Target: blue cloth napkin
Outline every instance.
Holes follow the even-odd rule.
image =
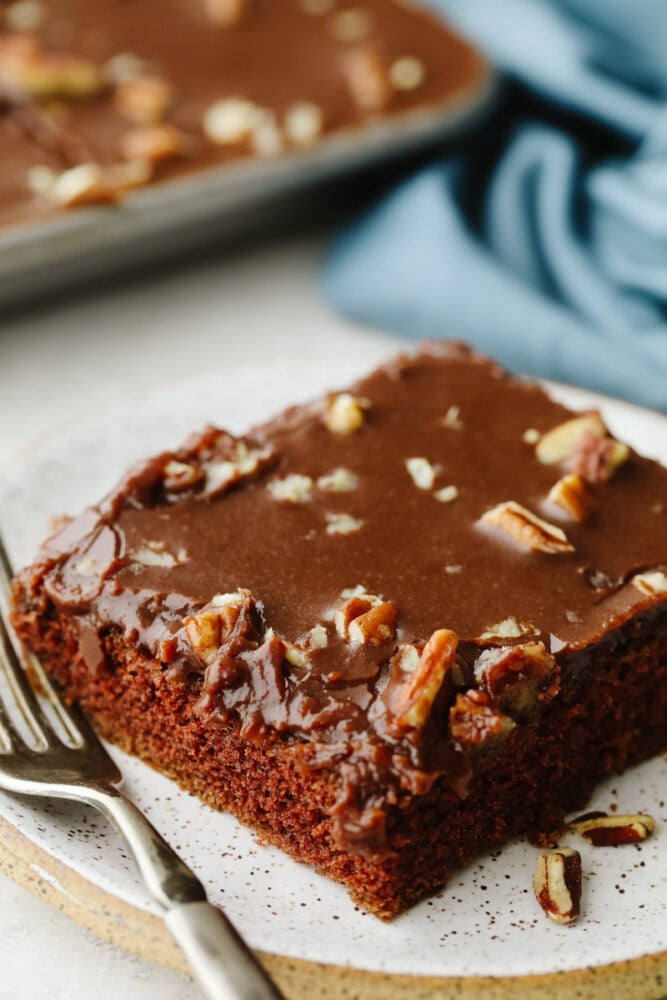
[[[325,265],[323,285],[332,303],[349,317],[411,337],[462,337],[517,371],[578,384],[667,411],[667,0],[429,0],[431,4],[488,54],[491,60],[520,84],[469,150],[427,167],[401,185],[336,238]]]

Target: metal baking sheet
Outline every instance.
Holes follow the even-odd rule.
[[[5,308],[23,303],[38,303],[42,298],[68,288],[139,267],[257,229],[272,219],[285,219],[291,208],[317,196],[318,189],[325,184],[451,140],[487,110],[497,91],[497,77],[481,59],[478,78],[468,90],[440,104],[325,136],[313,149],[269,159],[245,158],[136,190],[117,205],[65,211],[48,219],[0,228],[0,307]]]

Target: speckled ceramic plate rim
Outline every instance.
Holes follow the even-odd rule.
[[[624,403],[620,403],[610,400],[602,400],[592,394],[559,387],[556,391],[559,396],[563,396],[574,405],[587,406],[599,404],[605,409],[614,429],[619,433],[630,438],[633,442],[641,447],[642,443],[650,450],[651,441],[649,439],[652,433],[658,436],[662,429],[661,425],[665,422],[665,418],[661,416]],[[347,379],[347,375],[343,376],[341,368],[341,360],[338,355],[334,358],[316,354],[310,359],[299,358],[293,359],[288,363],[297,372],[301,369],[301,374],[308,371],[310,366],[311,375],[313,365],[318,366],[330,373],[330,379],[333,385],[344,384]],[[362,356],[355,359],[354,370],[353,374],[368,367],[387,353],[387,346],[385,342],[361,351]],[[662,960],[661,951],[656,949],[654,954],[645,957],[651,967]],[[479,977],[471,974],[465,976],[460,979],[461,984],[467,984],[466,991],[468,987],[472,988]],[[457,977],[448,976],[444,980],[441,976],[437,976],[434,982],[453,984],[458,981]],[[561,972],[548,975],[548,979],[554,978],[562,981],[562,976],[573,974],[578,970],[574,969],[567,973]],[[286,960],[297,963],[305,960],[293,955]],[[596,966],[599,972],[602,967],[615,968],[622,968],[618,964],[613,967],[603,963]],[[635,957],[629,961],[631,965],[645,960],[640,957]],[[39,462],[40,456],[37,452],[29,462]],[[426,980],[423,976],[419,976],[419,980],[423,987],[426,988]],[[501,976],[502,981],[513,981],[514,977]],[[225,372],[224,378],[230,377],[233,373]],[[449,912],[449,918],[456,917],[456,913]],[[378,975],[384,980],[383,972],[379,970]],[[345,974],[349,977],[353,973],[348,970]],[[535,975],[529,975],[527,979],[535,979]],[[581,954],[582,964],[585,960],[585,956]],[[497,973],[493,982],[499,981]],[[623,962],[622,967],[626,967],[629,963]],[[486,977],[478,982],[487,982]],[[522,978],[521,982],[526,982],[526,978]],[[305,959],[307,965],[310,959]],[[542,976],[536,977],[542,981]],[[642,440],[638,440],[637,433]],[[419,970],[415,969],[410,971],[416,972]],[[316,962],[317,968],[321,967]],[[307,395],[301,392],[301,396]],[[398,979],[402,978],[399,973]],[[572,934],[572,929],[568,932]]]

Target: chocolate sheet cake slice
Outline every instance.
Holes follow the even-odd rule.
[[[239,439],[213,428],[133,469],[107,498],[61,528],[15,581],[14,626],[70,697],[80,702],[105,736],[167,774],[215,808],[229,809],[268,840],[345,885],[358,903],[386,919],[445,884],[453,868],[514,835],[557,827],[566,811],[583,807],[597,780],[667,748],[667,470],[616,441],[597,412],[575,414],[461,345],[429,345],[416,357],[400,356],[350,389],[293,409]]]

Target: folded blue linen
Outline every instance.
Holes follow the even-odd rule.
[[[580,127],[570,132],[542,121],[526,121],[520,107],[504,107],[501,112],[508,138],[481,190],[473,188],[482,208],[480,224],[473,224],[467,215],[472,179],[489,174],[485,143],[421,170],[344,231],[333,244],[325,266],[322,285],[333,304],[352,318],[413,337],[463,337],[519,372],[566,381],[667,410],[667,103],[667,2],[657,0],[429,0],[484,50],[494,63],[542,98],[602,126],[589,147]]]

